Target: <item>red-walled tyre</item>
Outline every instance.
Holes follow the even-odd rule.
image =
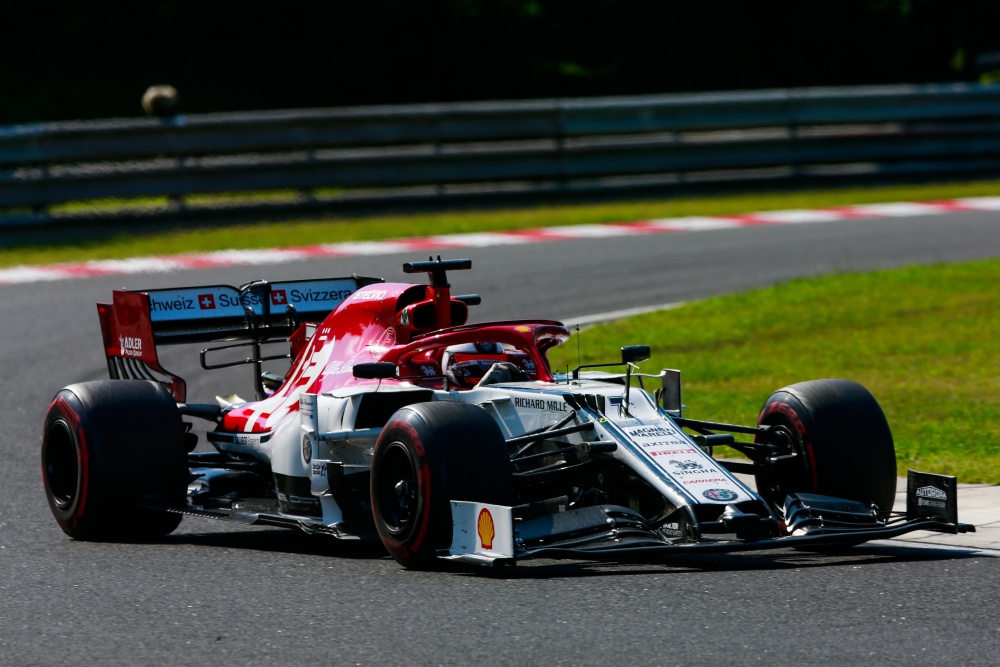
[[[758,492],[780,510],[788,493],[799,492],[819,494],[877,505],[881,512],[892,510],[896,486],[896,465],[893,440],[884,413],[871,393],[860,384],[845,380],[825,379],[799,383],[780,389],[767,399],[759,415],[758,424],[784,428],[788,435],[788,452],[797,454],[797,464],[779,474],[773,471],[756,476]]]
[[[110,380],[71,385],[58,392],[49,408],[45,419],[41,451],[43,482],[51,511],[64,532],[75,539],[92,540],[133,540],[154,539],[170,533],[178,526],[182,515],[161,511],[159,507],[184,506],[188,478],[187,453],[184,445],[182,420],[173,397],[159,383],[143,381]]]
[[[396,412],[385,426],[374,448],[371,470],[371,496],[375,526],[382,542],[396,561],[406,567],[416,569],[430,566],[438,551],[449,547],[452,536],[450,500],[470,501],[512,506],[514,497],[512,468],[503,435],[491,417],[479,407],[463,403],[429,402],[405,407]]]

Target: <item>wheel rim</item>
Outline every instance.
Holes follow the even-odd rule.
[[[805,491],[808,487],[807,483],[809,470],[803,445],[797,431],[792,423],[779,417],[764,420],[764,425],[770,426],[776,431],[780,433],[784,441],[780,455],[794,454],[798,456],[800,465],[793,471],[786,469],[780,475],[776,469],[769,469],[765,475],[757,478],[758,493],[780,511],[783,507],[785,499],[789,493]]]
[[[379,516],[384,527],[392,536],[398,539],[404,538],[413,528],[418,511],[418,481],[415,466],[409,450],[403,443],[396,441],[389,444],[384,451],[378,463],[379,471],[376,489]]]
[[[58,508],[64,511],[74,503],[79,492],[80,480],[80,466],[74,437],[69,425],[64,420],[58,420],[51,425],[46,439],[44,464],[46,480],[49,492]]]

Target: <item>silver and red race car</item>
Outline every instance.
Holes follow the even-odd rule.
[[[956,533],[975,530],[958,522],[956,478],[910,471],[906,513],[892,511],[896,480],[893,440],[883,412],[866,388],[843,379],[803,382],[779,390],[766,400],[756,426],[704,422],[684,416],[679,371],[639,374],[636,364],[650,357],[648,346],[622,347],[620,360],[557,373],[546,354],[571,336],[563,324],[542,319],[467,323],[470,306],[480,303],[477,295],[452,295],[446,272],[471,268],[471,261],[438,259],[404,264],[404,273],[428,273],[429,284],[391,283],[364,277],[115,292],[111,304],[97,304],[111,380],[75,384],[58,391],[45,418],[42,451],[44,485],[51,509],[62,530],[76,539],[158,539],[174,530],[184,514],[290,528],[341,538],[379,539],[399,564],[424,568],[439,558],[500,565],[534,557],[650,560],[673,554],[846,546],[920,530]],[[214,344],[200,352],[205,370],[244,363],[252,367],[256,398],[219,397],[214,404],[187,403],[185,382],[162,367],[157,349],[172,344]],[[262,362],[286,358],[292,362],[284,376],[263,371]],[[208,447],[200,446],[193,419],[206,420]],[[712,456],[722,446],[745,456],[732,462]],[[753,475],[755,489],[740,480]]]

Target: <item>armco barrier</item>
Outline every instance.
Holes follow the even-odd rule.
[[[190,115],[164,119],[128,119],[48,123],[0,127],[0,229],[12,231],[78,223],[132,220],[182,220],[229,216],[250,219],[328,211],[375,212],[393,209],[507,203],[610,194],[672,194],[706,183],[794,183],[856,178],[975,176],[1000,173],[1000,88],[975,84],[935,84],[483,103],[468,103]],[[65,208],[67,201],[167,197],[171,205],[137,211],[97,207]],[[190,196],[230,193],[220,202],[191,201]],[[285,191],[272,200],[238,194]]]

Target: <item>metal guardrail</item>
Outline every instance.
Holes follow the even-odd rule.
[[[1000,88],[975,84],[937,84],[482,103],[463,103],[194,115],[173,118],[63,122],[0,127],[0,228],[19,229],[141,218],[183,220],[229,216],[247,219],[301,215],[316,211],[378,212],[395,208],[424,208],[572,198],[585,195],[677,193],[704,183],[778,184],[858,178],[1000,174]],[[166,197],[170,204],[145,210],[62,207],[69,201]],[[234,195],[286,190],[274,200]],[[226,199],[198,203],[194,196],[229,192]]]

